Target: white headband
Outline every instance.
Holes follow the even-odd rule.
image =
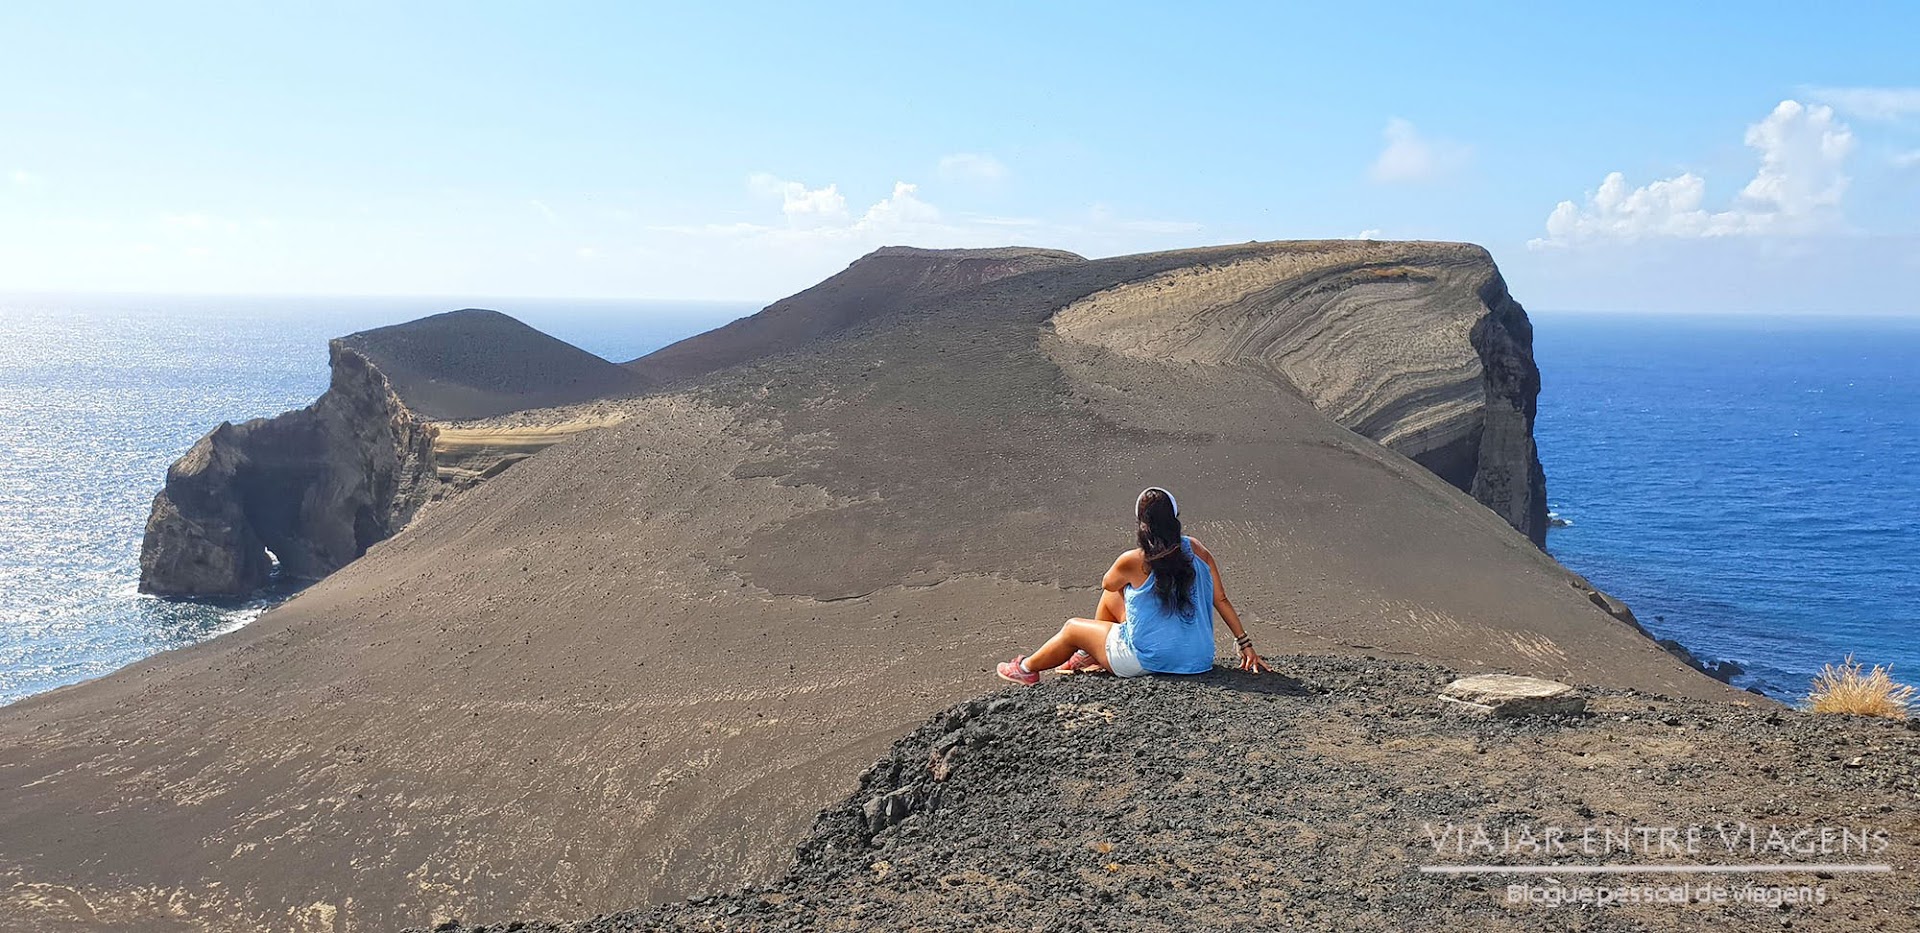
[[[1145,497],[1149,492],[1158,491],[1167,496],[1175,517],[1179,516],[1179,509],[1177,500],[1171,492],[1162,487],[1152,486],[1142,491],[1136,499],[1135,512],[1138,518]]]

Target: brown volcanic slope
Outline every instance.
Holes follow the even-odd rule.
[[[412,411],[428,420],[459,420],[491,417],[518,410],[556,406],[601,398],[639,395],[654,384],[633,372],[541,332],[503,313],[467,308],[349,335],[339,341],[373,362]]]
[[[884,247],[864,257],[844,271],[808,289],[770,305],[759,313],[668,346],[624,365],[658,383],[678,382],[765,356],[788,351],[916,303],[1017,274],[1086,262],[1083,257],[1063,251],[1033,248],[955,249],[934,250],[909,247]]]
[[[419,518],[406,530],[242,631],[0,710],[0,929],[392,928],[437,917],[581,916],[776,875],[819,807],[846,794],[859,771],[931,712],[995,685],[987,666],[1093,606],[1099,572],[1128,544],[1130,503],[1141,485],[1164,482],[1179,492],[1193,533],[1211,545],[1255,637],[1266,651],[1422,657],[1463,669],[1500,668],[1689,697],[1744,697],[1692,671],[1590,602],[1571,576],[1490,511],[1415,463],[1340,426],[1266,367],[1125,354],[1054,327],[1053,312],[1120,284],[1273,254],[1318,255],[1324,265],[1454,263],[1479,250],[1446,244],[1256,244],[1090,261],[999,279],[865,321],[826,341],[636,402],[634,418],[557,445]]]

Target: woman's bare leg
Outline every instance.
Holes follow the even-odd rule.
[[[1125,617],[1125,601],[1122,593],[1103,590],[1093,620],[1119,624]],[[1079,670],[1105,670],[1105,661],[1097,659],[1097,666]],[[1065,673],[1072,673],[1066,666],[1071,663],[1071,659],[1058,669]]]
[[[1067,621],[1056,635],[1024,660],[1029,671],[1042,671],[1061,665],[1077,650],[1085,650],[1103,667],[1109,666],[1105,645],[1108,634],[1114,623],[1110,621],[1080,618],[1075,618]]]

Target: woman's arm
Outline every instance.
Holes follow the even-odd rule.
[[[1241,662],[1240,670],[1262,672],[1270,670],[1254,649],[1252,643],[1227,595],[1221,570],[1213,555],[1196,539],[1190,539],[1195,554],[1205,562],[1210,569],[1213,582],[1213,604],[1235,637]]]
[[[1105,591],[1122,592],[1126,586],[1143,584],[1146,578],[1143,552],[1136,548],[1120,555],[1103,577],[1102,586]]]

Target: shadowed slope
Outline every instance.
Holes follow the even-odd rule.
[[[1123,353],[1052,331],[1054,311],[1098,292],[1188,266],[1263,255],[1255,246],[1082,262],[980,284],[674,393],[637,400],[633,418],[558,445],[418,519],[413,526],[241,632],[0,710],[1,927],[40,928],[83,916],[90,925],[288,927],[304,917],[384,929],[440,917],[583,916],[776,874],[820,806],[848,792],[858,771],[929,713],[993,685],[988,666],[1094,606],[1100,572],[1129,542],[1133,493],[1152,482],[1177,489],[1193,533],[1211,546],[1256,640],[1266,651],[1420,656],[1465,669],[1503,669],[1688,696],[1742,697],[1692,671],[1587,600],[1574,578],[1475,500],[1400,455],[1342,428],[1267,369]]]
[[[396,325],[364,331],[339,339],[375,364],[413,413],[430,420],[459,420],[491,417],[518,410],[554,406],[600,398],[636,395],[648,389],[652,383],[632,372],[539,331],[507,315],[488,310],[468,309],[439,314]]]

